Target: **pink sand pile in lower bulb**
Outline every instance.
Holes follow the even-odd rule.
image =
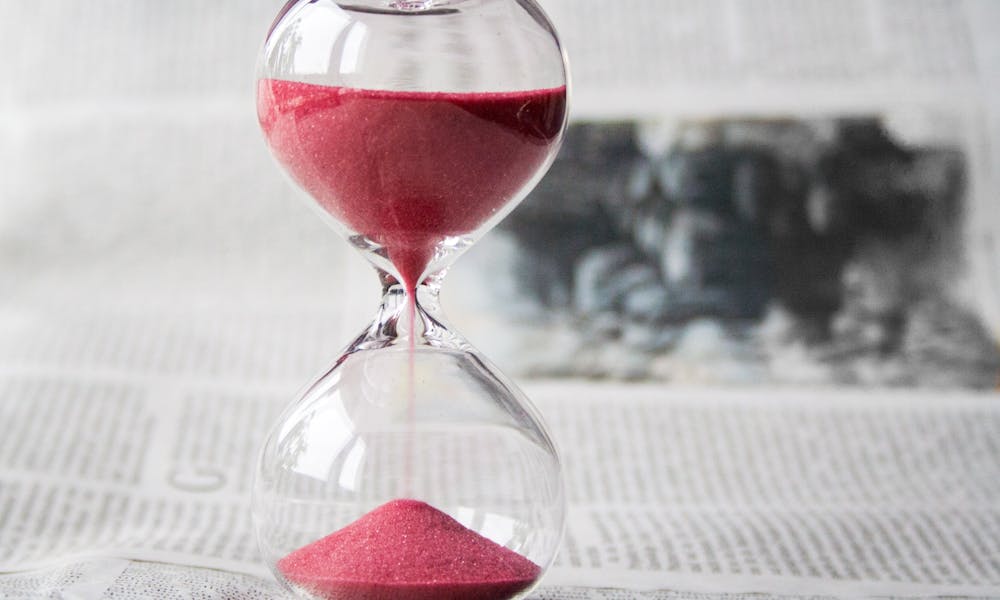
[[[400,498],[380,506],[346,527],[289,554],[278,562],[278,569],[288,581],[316,596],[329,600],[507,600],[528,587],[540,576],[541,568],[531,561],[465,527],[444,513],[421,501]]]

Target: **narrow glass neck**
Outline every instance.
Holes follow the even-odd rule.
[[[383,297],[377,315],[366,331],[352,346],[357,349],[372,349],[396,346],[413,348],[427,346],[438,348],[468,349],[467,342],[449,329],[442,315],[439,300],[441,276],[433,276],[426,279],[413,290],[409,290],[395,278],[380,270]]]

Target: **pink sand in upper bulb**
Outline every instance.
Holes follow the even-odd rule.
[[[324,86],[283,80],[265,79],[258,82],[258,117],[272,151],[297,182],[340,222],[384,247],[408,289],[414,288],[433,256],[435,246],[446,238],[472,233],[517,196],[547,159],[563,125],[566,106],[566,88],[490,93],[397,92]]]
[[[288,581],[312,594],[327,600],[506,600],[530,586],[540,575],[541,569],[531,561],[465,527],[444,513],[423,502],[409,499],[398,499],[380,506],[346,527],[289,554],[278,562],[278,569]]]

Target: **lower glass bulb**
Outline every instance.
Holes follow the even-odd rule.
[[[267,563],[280,581],[302,596],[332,600],[465,598],[506,600],[527,594],[551,564],[562,534],[565,508],[559,460],[549,436],[525,396],[474,350],[452,344],[458,337],[448,331],[449,346],[431,343],[382,345],[366,333],[283,414],[265,441],[254,486],[254,515],[259,541]]]

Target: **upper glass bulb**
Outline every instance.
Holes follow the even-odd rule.
[[[533,0],[321,0],[288,3],[271,29],[259,61],[258,116],[273,153],[299,185],[305,189],[376,266],[415,286],[422,278],[447,266],[453,258],[504,217],[541,177],[557,151],[566,118],[566,62],[553,28]]]

